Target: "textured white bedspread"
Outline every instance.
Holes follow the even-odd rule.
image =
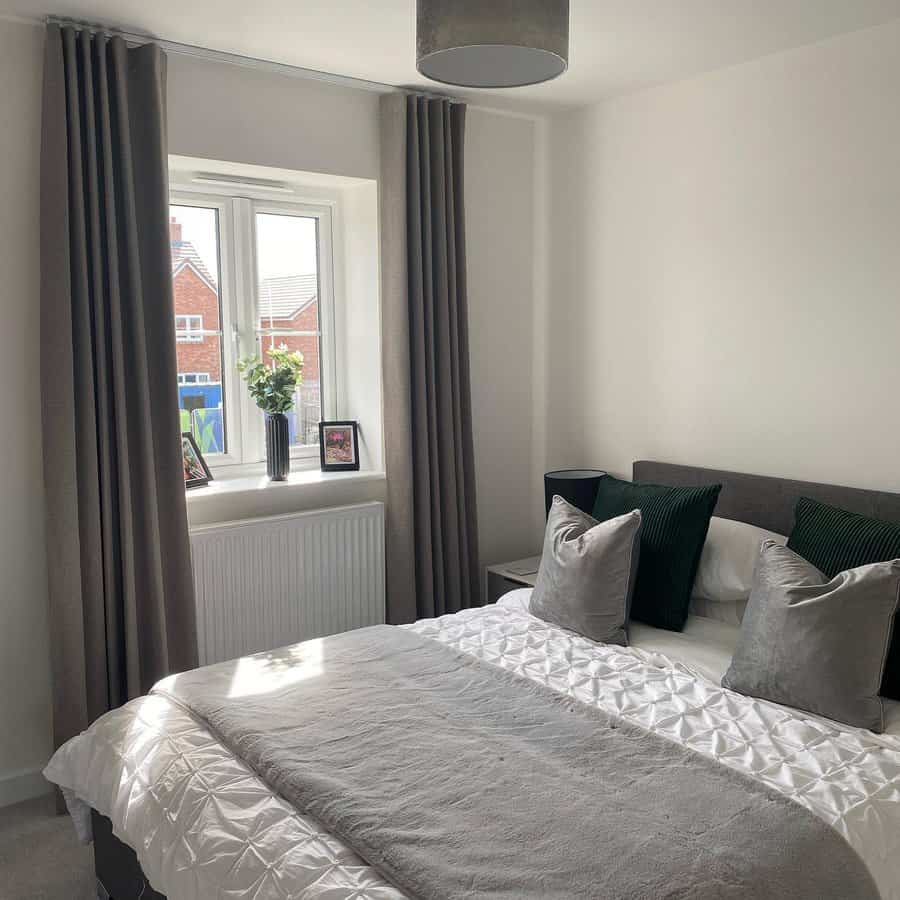
[[[416,623],[412,629],[632,721],[762,781],[811,810],[843,834],[866,861],[884,898],[900,900],[900,736],[873,734],[726,691],[711,679],[730,654],[728,627],[696,621],[680,636],[671,637],[652,629],[635,629],[632,648],[598,645],[528,615],[526,590],[507,595],[498,605]],[[153,887],[173,900],[325,898],[332,900],[381,900],[403,896],[336,839],[278,797],[187,713],[162,696],[150,695],[102,717],[89,730],[60,749],[46,769],[47,778],[65,788],[77,813],[90,805],[111,819],[117,836],[134,848]],[[248,664],[248,681],[234,689],[252,692],[252,664]]]

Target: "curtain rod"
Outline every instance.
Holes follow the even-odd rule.
[[[208,61],[215,61],[271,73],[382,94],[406,91],[418,93],[430,98],[447,100],[456,103],[467,102],[461,99],[417,88],[406,88],[379,82],[317,70],[250,56],[159,38],[152,35],[134,33],[89,22],[49,15],[45,22],[63,27],[71,27],[120,36],[129,44],[136,45],[155,43],[168,52]]]

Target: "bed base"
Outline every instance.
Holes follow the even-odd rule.
[[[98,898],[102,900],[168,900],[165,896],[155,891],[149,884],[132,849],[114,836],[110,820],[92,809],[93,842]]]

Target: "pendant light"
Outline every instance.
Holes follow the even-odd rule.
[[[417,0],[417,69],[423,76],[442,83],[471,88],[505,88],[535,84],[553,79],[565,71],[568,65],[569,0]]]

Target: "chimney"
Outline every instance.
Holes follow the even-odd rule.
[[[172,217],[169,224],[170,236],[170,241],[182,241],[182,225],[173,217]]]

